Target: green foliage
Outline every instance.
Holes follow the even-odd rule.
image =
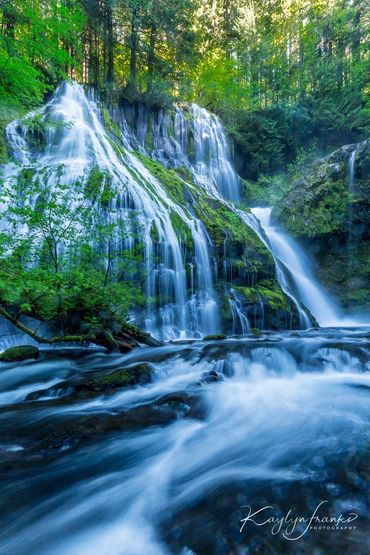
[[[123,330],[131,303],[138,305],[144,300],[140,289],[129,284],[127,279],[132,272],[139,276],[142,262],[142,253],[126,252],[117,247],[127,234],[124,223],[118,219],[111,221],[105,217],[103,208],[111,199],[113,194],[109,177],[93,166],[85,185],[75,181],[73,189],[62,180],[63,170],[61,165],[58,180],[54,176],[52,188],[48,176],[48,169],[38,172],[32,167],[23,167],[16,183],[2,189],[0,198],[8,207],[4,215],[8,223],[7,229],[0,234],[0,305],[18,319],[22,315],[33,317],[50,324],[55,333],[64,335],[97,333],[103,330]]]
[[[6,0],[2,4],[0,11],[2,22],[2,33],[0,37],[0,101],[3,110],[8,106],[20,106],[28,108],[33,106],[41,101],[45,93],[56,80],[66,76],[66,67],[74,62],[69,51],[80,52],[79,34],[82,30],[84,22],[83,12],[77,2],[61,3],[56,0],[46,0],[42,2],[30,2],[23,0],[15,0],[11,2]]]
[[[236,143],[236,159],[240,173],[248,179],[257,179],[263,174],[280,171],[295,158],[300,148],[310,144],[317,138],[321,151],[365,138],[369,130],[369,91],[368,78],[370,66],[367,44],[367,5],[365,0],[331,2],[296,0],[291,2],[243,1],[228,2],[205,0],[200,8],[197,24],[202,36],[201,42],[204,55],[192,72],[194,85],[192,99],[210,107],[221,115]]]
[[[118,328],[125,322],[130,304],[135,296],[133,288],[125,282],[104,285],[104,273],[96,270],[92,267],[81,267],[56,273],[52,267],[31,269],[26,269],[15,260],[11,258],[1,262],[2,266],[0,270],[0,296],[1,304],[6,306],[12,313],[27,315],[48,323],[57,334],[63,331],[64,334],[81,333],[85,334],[95,330]]]

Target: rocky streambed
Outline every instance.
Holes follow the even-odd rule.
[[[0,460],[3,482],[1,493],[0,536],[1,552],[7,555],[57,554],[64,555],[100,554],[118,555],[153,554],[205,555],[242,554],[366,554],[369,550],[369,493],[370,417],[369,338],[367,329],[349,330],[330,329],[239,338],[172,343],[158,348],[144,347],[125,355],[90,352],[41,351],[39,359],[1,363],[0,420],[1,431]],[[325,522],[340,516],[348,522],[326,528]],[[293,525],[296,516],[308,520],[316,513],[316,529],[302,520]],[[250,513],[262,509],[260,516],[245,520]]]

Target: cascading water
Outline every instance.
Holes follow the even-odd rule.
[[[302,252],[291,246],[289,239],[273,230],[267,221],[267,213],[241,210],[233,204],[240,199],[240,181],[230,163],[229,145],[219,119],[193,103],[186,111],[176,106],[174,117],[160,110],[149,126],[144,107],[139,108],[132,131],[121,112],[114,112],[120,127],[120,138],[111,136],[102,123],[102,109],[91,90],[88,94],[76,83],[63,83],[49,103],[42,109],[30,114],[24,122],[12,122],[7,129],[8,141],[16,162],[7,165],[3,170],[5,187],[12,188],[23,168],[31,170],[33,182],[41,181],[47,190],[53,190],[57,182],[74,191],[73,202],[83,202],[76,192],[77,184],[86,185],[94,168],[103,174],[102,189],[108,185],[114,193],[110,206],[100,209],[100,215],[109,223],[122,223],[117,234],[117,248],[134,252],[138,245],[143,245],[143,289],[147,300],[146,309],[136,309],[132,315],[135,322],[153,334],[166,340],[175,338],[198,337],[219,332],[221,323],[218,306],[220,301],[214,290],[214,282],[217,277],[217,262],[212,257],[212,242],[203,224],[189,206],[185,207],[176,201],[134,152],[136,148],[169,166],[183,167],[190,171],[196,184],[251,228],[271,253],[275,262],[277,279],[286,296],[296,308],[302,329],[314,324],[306,306],[320,325],[335,325],[341,320],[335,306],[319,286]],[[239,328],[245,334],[250,324],[235,293],[231,277],[231,287],[228,291],[234,329]],[[175,216],[188,228],[193,244],[192,260],[186,259],[184,246],[173,222]],[[45,125],[45,149],[35,144],[33,130],[29,123],[35,117]],[[259,296],[260,322],[265,323],[263,304]],[[229,272],[224,252],[224,279]],[[102,255],[110,265],[109,253],[103,250]],[[28,201],[33,207],[38,199],[31,197]],[[152,137],[148,144],[147,136],[150,131]]]
[[[356,145],[349,157],[348,162],[348,180],[349,196],[350,194],[348,213],[349,211],[348,220],[348,265],[350,274],[353,270],[354,243],[353,238],[353,198],[355,194],[355,187],[356,183],[355,176],[355,168],[356,158],[357,152],[359,145]]]
[[[37,115],[42,122],[48,122],[45,151],[34,150],[30,144],[30,134],[27,123],[14,122],[8,126],[7,134],[10,147],[19,162],[33,171],[33,181],[40,180],[51,191],[57,182],[74,189],[77,183],[86,184],[91,170],[95,167],[110,177],[110,185],[116,194],[105,217],[111,222],[121,218],[128,232],[124,245],[129,249],[141,242],[145,246],[144,258],[146,266],[146,293],[148,305],[143,323],[139,317],[138,322],[144,324],[147,330],[165,339],[189,336],[198,336],[218,331],[217,305],[213,293],[212,275],[207,247],[208,240],[201,222],[185,213],[183,209],[170,198],[159,182],[129,150],[121,146],[117,153],[99,118],[99,108],[96,103],[88,99],[80,85],[64,82],[58,89],[53,98]],[[192,235],[195,247],[196,289],[189,300],[187,293],[186,274],[181,246],[171,220],[172,212],[180,217]],[[13,163],[3,171],[7,187],[11,187],[20,172]],[[158,236],[158,245],[154,244],[150,234],[154,226]],[[158,309],[154,311],[152,299],[159,296]],[[31,197],[29,205],[34,205],[37,199]]]
[[[218,198],[227,199],[236,202],[240,200],[240,180],[230,164],[230,149],[221,123],[218,117],[195,104],[191,104],[186,111],[176,106],[173,123],[167,113],[160,111],[155,119],[151,121],[152,129],[148,129],[148,120],[142,109],[136,114],[134,128],[136,139],[141,148],[148,151],[155,158],[165,165],[170,166],[185,166],[191,170],[196,181],[200,185],[210,194]],[[147,145],[146,136],[150,132],[153,136]]]
[[[0,494],[5,510],[0,512],[0,541],[3,555],[195,555],[235,553],[270,554],[273,540],[274,552],[290,555],[301,553],[342,553],[343,544],[351,555],[368,554],[370,511],[368,491],[369,413],[369,355],[366,333],[325,330],[264,337],[169,346],[155,349],[140,348],[129,355],[91,355],[75,359],[61,358],[42,360],[25,365],[1,366],[0,411],[1,430],[0,466],[5,478]],[[286,541],[281,532],[271,536],[271,527],[249,524],[239,532],[249,504],[255,510],[272,505],[267,516],[300,516],[308,518],[322,500],[326,503],[321,516],[347,515],[351,511],[358,515],[355,531],[309,531],[299,541]],[[135,388],[108,388],[118,369],[145,366],[150,359],[152,382]],[[300,525],[290,539],[303,532]]]
[[[296,288],[299,293],[299,297],[315,318],[320,326],[336,326],[343,325],[344,321],[340,314],[339,310],[334,301],[330,296],[320,285],[315,278],[311,269],[311,265],[305,254],[296,241],[286,235],[275,227],[271,222],[271,216],[272,208],[253,208],[252,211],[259,221],[269,241],[272,250],[276,258],[282,262],[288,268]]]
[[[1,491],[0,538],[2,555],[221,555],[235,553],[242,555],[341,553],[343,548],[353,555],[370,553],[369,535],[370,511],[368,492],[370,358],[367,331],[329,329],[274,334],[270,332],[236,339],[199,341],[136,349],[126,355],[87,351],[84,356],[67,357],[65,352],[41,351],[40,361],[0,362],[0,469],[5,478]],[[160,297],[135,316],[152,332],[166,338],[193,337],[220,331],[214,284],[217,272],[207,231],[196,215],[175,200],[136,155],[126,121],[120,119],[121,141],[115,143],[102,124],[99,103],[87,97],[79,85],[64,84],[37,117],[51,121],[44,150],[33,142],[30,127],[15,121],[6,129],[16,162],[3,168],[4,187],[13,187],[24,167],[51,190],[61,181],[74,203],[79,194],[78,183],[85,184],[96,165],[104,176],[101,186],[107,186],[108,174],[114,195],[109,206],[100,209],[109,223],[122,220],[131,233],[115,236],[129,250],[142,243],[145,278],[143,285],[147,300]],[[329,299],[314,279],[311,267],[298,245],[271,225],[271,209],[254,209],[252,213],[236,208],[238,180],[230,165],[224,134],[217,118],[192,105],[189,120],[179,108],[175,112],[173,137],[168,131],[172,119],[162,113],[153,127],[152,156],[190,169],[197,184],[252,229],[273,254],[280,286],[301,312],[302,325],[310,326],[303,302],[322,326],[343,322]],[[326,504],[321,515],[326,518],[356,514],[357,530],[309,531],[296,542],[282,537],[288,528],[273,534],[268,526],[240,526],[248,505],[257,510],[265,506],[272,507],[269,517],[282,519],[286,515],[309,518],[322,500]],[[229,297],[235,333],[247,334],[250,324],[232,283]],[[173,222],[174,213],[189,230],[193,244],[190,261]],[[144,151],[145,119],[142,113],[137,145]],[[224,243],[224,282],[228,278],[227,238]],[[264,305],[257,302],[261,327],[265,321]],[[127,378],[136,377],[136,387],[128,387]],[[294,532],[303,532],[300,522]]]
[[[170,119],[161,113],[153,123],[153,143],[151,147],[151,154],[165,165],[184,166],[190,169],[196,181],[210,195],[216,199],[226,201],[228,208],[236,214],[246,225],[252,229],[271,253],[275,261],[277,278],[284,292],[296,307],[302,328],[308,328],[312,326],[312,319],[299,298],[290,285],[289,272],[289,265],[283,266],[281,262],[274,254],[260,226],[259,220],[252,214],[239,209],[233,204],[240,199],[240,180],[230,164],[230,155],[228,143],[220,119],[193,103],[189,108],[188,117],[181,108],[176,108],[173,128],[171,128]],[[248,319],[242,312],[239,303],[235,298],[235,294],[231,292],[230,301],[233,317],[233,327],[235,331],[235,318],[239,319],[239,326],[244,334],[248,328]],[[137,139],[144,150],[147,127],[146,120],[141,112],[139,122],[136,126]]]

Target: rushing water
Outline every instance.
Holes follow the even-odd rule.
[[[33,182],[43,181],[51,191],[57,185],[70,187],[75,203],[80,201],[76,196],[76,183],[87,183],[91,170],[95,167],[110,176],[110,185],[116,192],[116,198],[104,216],[110,224],[120,220],[124,223],[127,233],[124,248],[132,249],[143,244],[146,267],[145,293],[148,301],[146,312],[138,322],[145,326],[147,330],[166,339],[182,336],[200,336],[216,332],[218,328],[218,311],[213,290],[213,281],[210,256],[208,251],[209,241],[202,224],[194,215],[192,217],[170,198],[160,183],[129,149],[122,146],[118,154],[102,124],[98,104],[86,96],[82,87],[71,83],[63,83],[58,89],[50,102],[35,114],[30,114],[24,124],[16,121],[7,127],[7,138],[16,162],[33,171]],[[181,243],[175,231],[171,217],[174,212],[189,229],[194,241],[194,266],[196,270],[194,292],[189,299],[187,291],[186,271]],[[35,115],[47,124],[46,148],[35,149],[32,144],[33,135],[27,124]],[[12,188],[19,175],[21,166],[10,164],[4,169],[5,185]],[[158,235],[158,245],[154,244],[151,233],[154,227]],[[37,201],[37,196],[27,200],[32,207]],[[129,136],[123,136],[123,143],[128,145]],[[154,307],[153,298],[158,298],[158,304]]]
[[[321,327],[333,327],[344,326],[351,327],[361,325],[369,325],[369,315],[365,313],[354,318],[349,318],[345,316],[329,293],[319,284],[312,270],[312,262],[308,257],[299,244],[271,222],[271,208],[266,207],[262,208],[253,208],[252,211],[259,221],[268,239],[271,248],[277,260],[281,261],[286,267],[289,267],[289,274],[293,281],[300,300],[309,310]]]
[[[74,83],[64,82],[45,107],[28,115],[23,122],[14,121],[7,128],[7,137],[15,162],[3,167],[4,187],[12,191],[25,170],[37,193],[28,195],[26,201],[34,209],[38,200],[37,182],[43,184],[47,195],[60,189],[70,191],[69,202],[72,211],[83,202],[83,192],[89,185],[90,176],[97,167],[104,178],[100,188],[108,187],[115,193],[109,207],[103,205],[98,209],[105,222],[118,226],[115,249],[120,253],[123,248],[136,254],[136,249],[143,249],[144,278],[142,282],[147,303],[144,309],[138,308],[132,313],[133,321],[164,340],[189,337],[199,337],[220,331],[219,299],[215,293],[214,282],[217,277],[217,265],[211,254],[212,243],[201,221],[168,194],[160,182],[139,159],[133,149],[138,148],[145,152],[145,136],[148,131],[145,119],[138,114],[134,134],[129,128],[122,113],[114,114],[120,124],[120,140],[116,144],[104,126],[100,103],[90,94],[86,95],[82,87]],[[197,184],[203,188],[206,194],[222,203],[258,235],[270,250],[257,220],[252,214],[234,207],[240,195],[240,180],[232,168],[227,140],[219,119],[196,105],[191,105],[186,113],[177,107],[172,125],[168,114],[161,111],[152,123],[153,142],[151,155],[167,165],[176,165],[188,168]],[[302,301],[290,286],[289,271],[275,256],[277,278],[286,294],[296,306],[301,319],[301,327],[309,327],[312,323]],[[194,244],[191,261],[174,225],[174,218],[178,218],[189,231]],[[238,316],[240,329],[244,332],[250,326],[231,289],[229,293],[233,317]],[[108,250],[99,243],[92,245],[105,266],[114,265]],[[41,125],[45,127],[44,137],[40,137],[34,129]],[[38,242],[34,239],[33,249],[42,249],[42,237]],[[27,235],[28,230],[24,225],[17,233]],[[136,274],[132,279],[137,283]]]
[[[3,555],[199,555],[296,553],[333,555],[341,553],[368,554],[370,516],[368,499],[370,438],[369,355],[367,335],[360,330],[351,332],[334,331],[261,336],[257,341],[251,339],[179,344],[156,349],[142,348],[127,356],[92,354],[77,358],[50,357],[43,360],[1,367],[0,418],[1,431],[0,460],[4,481],[1,489],[0,544]],[[283,516],[290,508],[297,516],[310,516],[321,500],[326,502],[321,514],[336,516],[357,512],[356,530],[318,532],[310,530],[298,541],[285,541],[281,533],[273,536],[268,526],[258,528],[250,523],[240,532],[246,504],[256,509],[272,504],[272,514]],[[149,362],[153,381],[133,388],[100,389],[90,385],[102,375]]]
[[[293,279],[295,287],[299,293],[299,297],[315,318],[320,326],[336,326],[341,325],[341,317],[338,309],[334,301],[330,296],[320,285],[315,278],[311,269],[312,264],[298,243],[284,233],[271,223],[271,208],[257,208],[251,209],[260,222],[268,238],[271,248],[276,256],[289,270],[290,274]]]

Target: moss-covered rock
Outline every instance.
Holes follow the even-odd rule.
[[[206,341],[210,340],[211,341],[215,341],[227,339],[227,336],[224,334],[210,334],[212,335],[208,335],[202,338],[204,339],[202,340]]]
[[[0,355],[0,361],[7,362],[13,362],[20,361],[28,359],[35,359],[39,357],[39,350],[37,347],[29,345],[22,345],[20,346],[12,347],[7,349],[2,353]]]
[[[311,252],[317,261],[317,274],[319,279],[341,302],[344,308],[359,307],[370,309],[370,147],[370,140],[360,144],[346,145],[326,157],[315,161],[302,169],[300,174],[288,184],[287,191],[279,197],[273,214],[290,233],[300,239]],[[351,160],[353,164],[353,176],[350,175]]]
[[[97,372],[91,377],[87,376],[59,383],[51,388],[34,392],[28,395],[27,400],[36,400],[40,398],[50,396],[55,397],[56,392],[58,397],[68,398],[70,400],[77,400],[87,398],[92,398],[101,395],[111,395],[117,390],[138,385],[143,385],[151,381],[151,369],[149,365],[143,363],[127,368],[118,369],[109,373],[103,372]]]
[[[289,306],[288,299],[278,283],[273,280],[263,280],[253,287],[240,286],[234,287],[245,299],[248,303],[254,303],[262,301],[264,305],[274,310],[289,310]]]
[[[137,151],[135,154],[146,168],[158,179],[170,198],[175,202],[181,205],[184,204],[184,196],[183,191],[184,181],[182,180],[174,169],[167,169],[160,163]]]

